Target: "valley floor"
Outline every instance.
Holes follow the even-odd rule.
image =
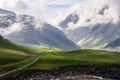
[[[37,56],[38,58],[40,55],[40,58],[33,64],[29,66],[28,66],[21,70],[5,76],[1,77],[1,79],[6,80],[25,80],[31,80],[28,78],[35,78],[39,77],[39,79],[35,79],[38,80],[48,80],[52,78],[58,78],[61,76],[71,76],[78,75],[76,76],[85,75],[91,75],[106,78],[114,79],[119,80],[120,78],[120,53],[116,52],[105,51],[101,50],[87,50],[69,51],[68,52],[64,51],[55,49],[33,49],[32,48],[31,53],[35,52],[34,53],[34,56],[22,56],[25,58],[21,58],[21,56],[18,62],[16,57],[15,60],[17,61],[15,62],[5,63],[0,65],[0,74],[7,72],[11,70],[23,67],[29,64],[35,60]],[[12,58],[14,59],[12,55],[9,59]],[[33,55],[33,54],[29,54],[29,55]],[[7,59],[6,57],[3,59]],[[44,79],[42,78],[46,78],[47,79]]]

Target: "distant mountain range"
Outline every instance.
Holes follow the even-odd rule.
[[[1,9],[0,10],[0,34],[5,38],[15,43],[20,44],[25,46],[34,47],[49,47],[58,48],[66,50],[72,50],[79,49],[79,47],[75,45],[72,41],[68,39],[62,31],[55,27],[47,23],[43,22],[40,20],[38,20],[32,16],[26,15],[18,15],[13,12]]]
[[[99,10],[97,15],[94,16],[100,16],[101,18],[100,19],[98,18],[98,20],[102,21],[101,23],[100,22],[96,22],[94,21],[94,17],[93,18],[89,18],[87,19],[86,17],[88,16],[85,17],[86,19],[85,20],[80,18],[84,18],[82,15],[86,13],[82,13],[81,15],[80,12],[79,12],[80,10],[78,10],[78,7],[77,10],[74,10],[74,12],[67,15],[63,20],[58,23],[58,27],[60,27],[62,30],[66,35],[71,40],[74,42],[83,49],[91,49],[92,48],[92,49],[105,49],[107,45],[109,45],[113,41],[117,39],[120,38],[120,19],[118,19],[118,21],[115,22],[113,22],[113,19],[108,19],[108,20],[105,18],[107,21],[104,21],[104,16],[105,14],[103,14],[105,10],[109,9],[109,7],[105,7],[105,9],[100,12]],[[69,26],[69,23],[72,23],[72,26]],[[102,21],[102,18],[103,18],[103,21]],[[119,45],[118,43],[115,43]],[[97,20],[97,18],[95,18]],[[81,20],[83,20],[83,22]],[[84,26],[83,24],[85,24]],[[111,44],[112,46],[113,44]],[[111,18],[111,16],[110,17]],[[89,13],[88,13],[89,14]],[[118,17],[119,18],[119,17]],[[100,19],[101,19],[101,20]],[[81,24],[82,24],[82,25]]]
[[[59,21],[58,28],[53,26],[52,25],[35,18],[35,17],[27,15],[18,15],[13,12],[1,9],[0,10],[0,34],[5,38],[15,43],[20,44],[25,46],[34,47],[49,47],[58,48],[66,50],[70,50],[83,49],[109,49],[110,47],[114,49],[115,48],[118,52],[118,47],[120,46],[119,42],[120,36],[120,21],[119,21],[116,23],[111,22],[114,20],[102,23],[96,23],[92,25],[85,25],[81,26],[80,24],[81,16],[78,11],[69,14],[61,21]],[[92,19],[87,19],[85,24],[92,23]],[[69,23],[72,23],[73,27],[72,25],[69,29]],[[99,14],[97,15],[105,15],[103,14],[97,13]],[[59,29],[60,27],[61,29],[61,30]],[[77,28],[76,26],[77,24]]]

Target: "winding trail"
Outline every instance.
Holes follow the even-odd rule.
[[[28,64],[20,68],[17,68],[7,72],[2,74],[0,74],[0,77],[2,77],[6,75],[10,74],[17,71],[23,70],[23,69],[32,65],[38,61],[40,57],[40,56],[35,59],[35,60]]]

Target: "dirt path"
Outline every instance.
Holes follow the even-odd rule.
[[[2,77],[6,75],[10,74],[17,71],[23,70],[23,69],[32,65],[38,61],[40,57],[41,56],[38,57],[33,61],[30,63],[20,68],[14,69],[5,73],[1,74],[0,73],[0,77]]]

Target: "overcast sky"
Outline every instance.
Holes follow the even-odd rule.
[[[64,15],[68,12],[69,8],[75,5],[79,4],[84,5],[88,3],[89,2],[91,1],[87,0],[48,0],[48,7],[50,12],[54,14],[53,16],[55,16],[60,15],[58,14]]]
[[[120,0],[0,0],[0,8],[1,8],[13,11],[19,14],[26,14],[34,16],[40,18],[44,20],[49,20],[54,17],[60,14],[60,15],[64,15],[68,12],[69,8],[75,5],[79,4],[85,6],[87,4],[91,4],[92,6],[91,2],[96,1],[101,1],[104,3],[105,2],[112,1],[112,3],[116,2],[115,4],[117,5],[118,4],[119,6]],[[98,3],[97,5],[100,5],[99,2]]]
[[[89,1],[87,0],[0,0],[0,8],[1,8],[13,11],[17,13],[23,14],[27,14],[35,16],[46,20],[47,18],[47,20],[59,14],[65,14],[70,7],[77,4],[81,4],[82,5],[87,3]]]

